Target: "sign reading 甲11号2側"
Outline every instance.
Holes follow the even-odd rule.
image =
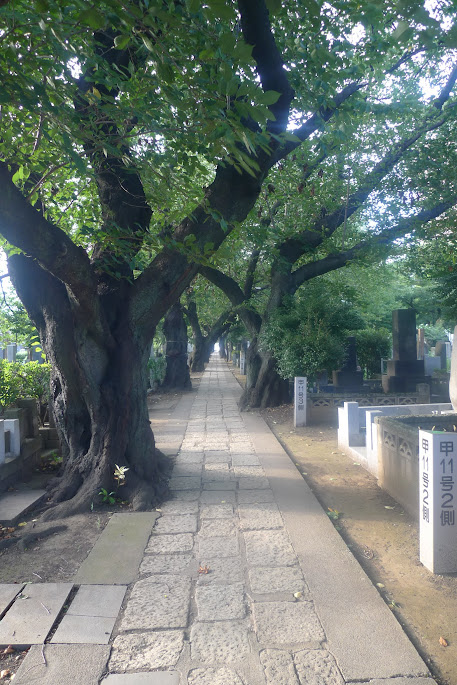
[[[457,464],[457,433],[451,433],[419,430],[419,509],[420,531],[420,560],[432,573],[457,573],[457,491],[456,486]]]

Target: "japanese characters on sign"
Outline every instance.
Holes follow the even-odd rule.
[[[420,558],[422,563],[434,573],[448,573],[457,572],[457,540],[456,503],[457,491],[455,483],[455,475],[457,452],[457,434],[443,432],[420,430],[419,435],[419,508],[420,530]]]
[[[294,390],[294,426],[306,426],[306,404],[307,382],[306,377],[295,377]]]

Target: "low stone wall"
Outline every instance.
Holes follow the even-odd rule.
[[[434,428],[453,432],[457,422],[456,414],[446,416],[429,415],[396,417],[377,416],[374,420],[377,425],[378,455],[378,484],[385,490],[410,514],[418,520],[419,514],[419,428],[430,430]]]
[[[332,393],[310,393],[307,397],[307,413],[308,423],[337,423],[338,417],[338,408],[343,407],[345,402],[357,402],[360,407],[370,407],[402,405],[429,404],[430,398],[428,386],[425,386],[424,391],[409,394],[401,393],[369,393],[365,394],[357,393],[346,393],[342,394]]]
[[[36,401],[30,398],[17,401],[18,407],[6,410],[3,417],[0,421],[0,491],[4,491],[11,485],[19,480],[26,479],[31,471],[38,463],[42,447],[42,440],[39,433],[39,422]]]

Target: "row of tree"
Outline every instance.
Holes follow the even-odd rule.
[[[0,131],[0,229],[8,256],[8,269],[17,292],[37,330],[52,367],[51,396],[64,459],[63,475],[50,492],[49,518],[88,508],[95,492],[111,486],[115,463],[130,468],[123,492],[137,510],[151,506],[166,487],[148,418],[144,368],[157,324],[190,285],[198,272],[222,289],[252,338],[246,404],[261,405],[272,392],[280,398],[283,386],[270,351],[260,342],[279,310],[311,280],[351,263],[434,238],[447,239],[455,221],[457,26],[453,2],[419,3],[414,0],[374,0],[368,4],[349,0],[206,0],[102,0],[95,5],[85,0],[5,0],[0,7],[1,126]]]

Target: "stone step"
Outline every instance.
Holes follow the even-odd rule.
[[[74,643],[87,644],[108,644],[113,629],[127,588],[119,585],[83,585],[79,589],[66,613],[52,638],[50,643],[59,643],[70,644]]]
[[[73,579],[76,584],[98,584],[127,585],[136,579],[145,548],[156,520],[159,515],[157,512],[134,512],[130,513],[117,513],[113,515],[86,559],[81,566]]]
[[[0,618],[4,615],[14,600],[17,595],[21,592],[24,587],[24,584],[0,584]]]
[[[14,678],[14,685],[65,685],[72,683],[76,685],[98,685],[101,679],[109,657],[110,650],[109,646],[101,645],[61,645],[47,644],[43,646],[35,645],[31,647]]]
[[[46,490],[32,490],[23,488],[12,492],[8,492],[0,494],[0,523],[7,526],[14,526],[17,521],[35,506],[39,504],[46,494]]]
[[[21,594],[17,597],[12,605],[0,622],[0,645],[25,647],[34,644],[43,644],[65,602],[73,586],[71,583],[37,583],[27,585]]]

